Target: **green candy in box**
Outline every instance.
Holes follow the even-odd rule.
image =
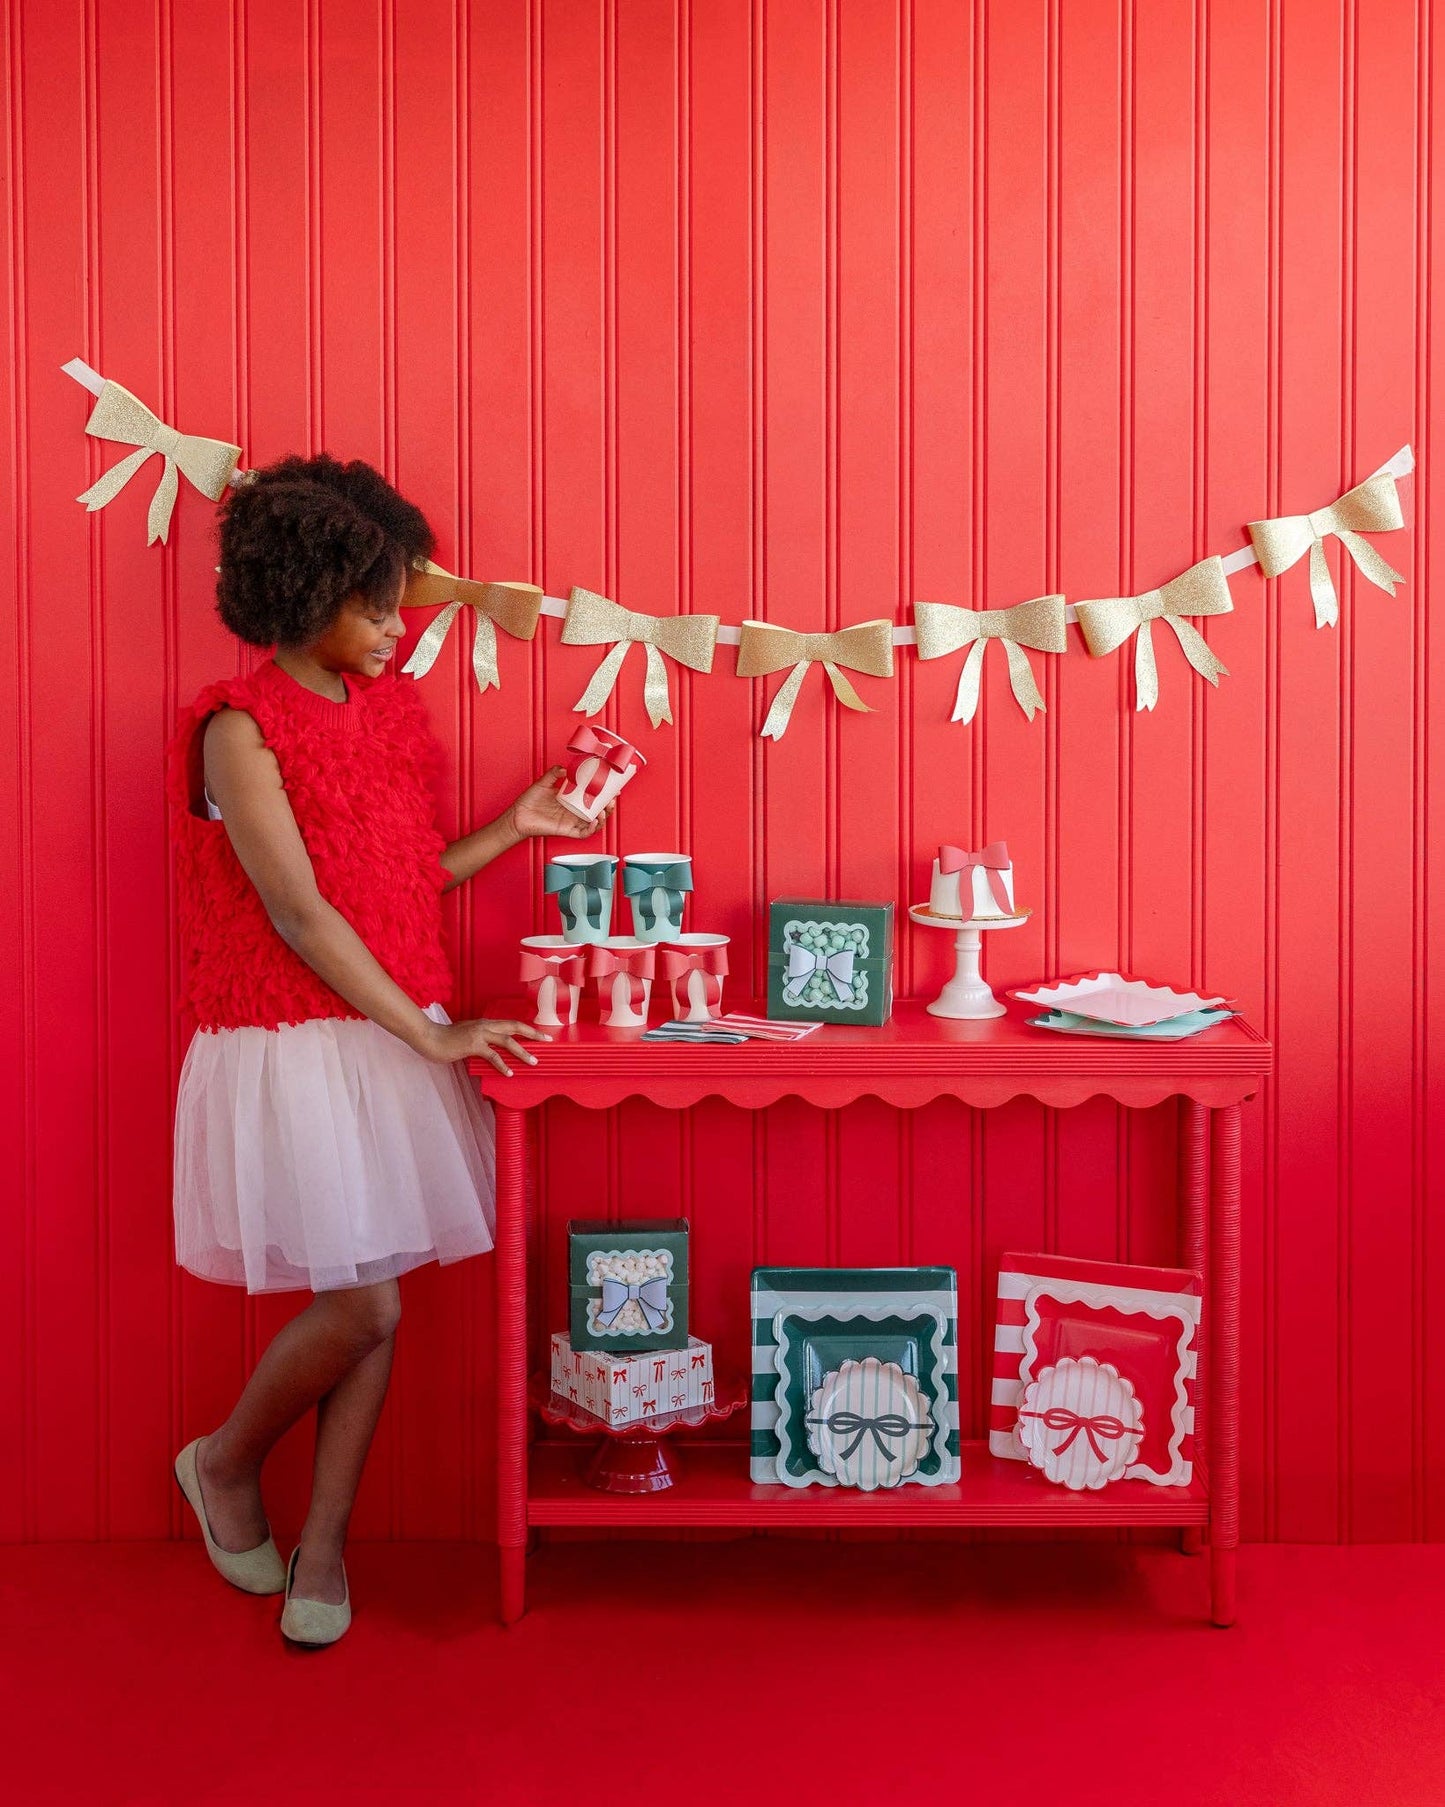
[[[618,1354],[687,1348],[689,1339],[688,1220],[679,1218],[658,1220],[578,1221],[568,1222],[571,1347],[575,1350],[609,1351]]]
[[[770,904],[769,937],[768,1014],[771,1019],[791,1019],[879,1026],[888,1021],[892,1006],[893,904],[782,898]]]

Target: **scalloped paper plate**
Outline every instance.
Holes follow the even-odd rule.
[[[1234,1000],[1217,996],[1207,997],[1114,972],[1093,972],[1054,983],[1010,991],[1008,995],[1021,1002],[1127,1028],[1145,1028],[1199,1011],[1230,1006]]]

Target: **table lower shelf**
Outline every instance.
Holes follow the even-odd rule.
[[[962,1444],[962,1482],[945,1486],[908,1485],[867,1494],[853,1489],[752,1484],[749,1475],[746,1442],[700,1441],[670,1452],[679,1480],[662,1494],[632,1496],[603,1493],[587,1485],[584,1476],[593,1452],[589,1444],[542,1439],[530,1445],[528,1521],[533,1526],[628,1526],[873,1527],[1029,1526],[1059,1529],[1111,1526],[1200,1526],[1208,1521],[1207,1487],[1199,1470],[1188,1487],[1157,1487],[1144,1482],[1117,1482],[1097,1492],[1074,1493],[1051,1484],[1027,1464],[993,1458],[982,1441]]]

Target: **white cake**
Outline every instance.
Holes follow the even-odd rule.
[[[996,842],[981,850],[977,857],[990,863],[967,866],[961,849],[949,846],[941,847],[932,867],[929,908],[934,915],[971,921],[1009,918],[1015,914],[1012,866],[1008,860],[1006,843]],[[951,873],[944,870],[945,862],[957,866]],[[1007,902],[1002,906],[995,892],[996,888]]]

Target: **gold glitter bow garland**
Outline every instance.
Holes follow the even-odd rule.
[[[720,618],[706,613],[660,618],[625,609],[609,599],[576,586],[570,591],[561,637],[564,644],[592,645],[616,642],[600,664],[574,709],[590,716],[600,712],[612,692],[625,657],[634,643],[644,645],[648,661],[643,700],[653,727],[672,719],[667,671],[662,659],[664,653],[691,669],[706,673],[711,670]]]
[[[1360,533],[1400,530],[1403,520],[1395,479],[1389,471],[1381,471],[1347,492],[1330,506],[1310,513],[1248,523],[1248,531],[1263,574],[1271,579],[1292,565],[1308,550],[1310,561],[1310,586],[1317,628],[1336,625],[1339,613],[1338,602],[1322,543],[1325,535],[1336,534],[1364,576],[1393,596],[1404,579]]]
[[[1158,700],[1158,680],[1150,624],[1161,619],[1172,629],[1192,667],[1214,686],[1227,671],[1198,632],[1183,616],[1207,616],[1231,612],[1233,605],[1221,559],[1216,556],[1201,561],[1162,586],[1133,597],[1081,601],[1075,604],[1076,616],[1091,655],[1097,657],[1111,652],[1137,631],[1135,650],[1136,710],[1153,710]]]
[[[762,738],[780,739],[787,728],[796,699],[810,664],[821,662],[839,701],[851,710],[869,711],[839,667],[844,666],[882,678],[893,675],[892,623],[882,618],[859,623],[831,633],[805,634],[751,619],[742,622],[736,673],[742,677],[760,677],[788,666],[793,668],[775,696],[761,731]]]
[[[149,507],[147,544],[167,540],[181,473],[213,502],[221,498],[241,456],[241,448],[226,442],[184,434],[166,424],[122,385],[106,380],[84,429],[91,436],[139,448],[114,465],[77,498],[91,513],[107,505],[151,456],[161,454],[165,466]]]
[[[971,723],[979,702],[983,659],[989,639],[1001,640],[1008,658],[1010,684],[1017,703],[1029,721],[1045,706],[1023,646],[1050,653],[1065,653],[1067,642],[1064,596],[1049,594],[1002,609],[978,610],[940,603],[914,602],[918,657],[927,661],[970,647],[960,676],[951,720]]]
[[[444,606],[423,633],[403,670],[419,679],[430,670],[456,617],[465,606],[474,609],[476,622],[472,660],[479,691],[500,686],[496,626],[516,638],[530,640],[535,636],[542,596],[539,586],[507,582],[480,582],[456,577],[429,560],[417,560],[408,575],[402,607]]]

